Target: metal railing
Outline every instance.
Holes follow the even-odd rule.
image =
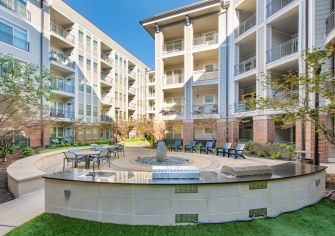
[[[183,40],[179,40],[177,41],[166,43],[163,45],[163,53],[166,54],[177,52],[183,51],[184,49],[184,42]]]
[[[266,9],[267,7],[267,17],[269,17],[271,16],[282,9],[290,4],[297,0],[272,0],[271,2],[267,4]]]
[[[163,78],[163,83],[164,85],[168,85],[177,84],[184,83],[184,75],[183,73],[181,74],[172,76],[168,76],[164,75]]]
[[[195,115],[203,115],[218,114],[218,104],[202,104],[200,105],[193,105],[192,114]]]
[[[272,93],[272,100],[275,101],[281,102],[282,101],[288,101],[294,99],[296,99],[296,102],[298,102],[299,96],[299,90],[295,89],[296,90],[292,90],[287,93],[283,93],[283,92],[278,90],[276,91],[271,91]]]
[[[128,105],[129,108],[134,109],[136,108],[136,103],[132,102],[131,101]]]
[[[162,110],[162,114],[165,115],[182,115],[184,112],[184,106],[180,105],[170,105],[166,104],[163,108]]]
[[[129,76],[133,77],[131,78],[136,78],[137,73],[136,72],[135,70],[131,70],[133,71],[128,71]]]
[[[136,88],[134,86],[130,86],[132,87],[129,87],[128,91],[133,94],[137,93],[136,92]]]
[[[256,13],[255,13],[242,22],[234,31],[235,32],[234,34],[235,38],[239,37],[240,36],[256,25]]]
[[[243,112],[252,111],[252,108],[244,101],[240,101],[236,103],[235,104],[235,113]]]
[[[108,63],[106,64],[112,65],[113,64],[113,60],[114,59],[110,58],[109,54],[101,54],[101,59],[106,62]]]
[[[281,44],[273,46],[273,48],[267,51],[267,63],[269,63],[277,60],[284,57],[298,52],[298,37],[295,37]]]
[[[51,50],[50,55],[50,57],[49,57],[51,61],[56,61],[56,62],[69,67],[73,68],[75,67],[75,63],[71,60],[68,57],[68,56],[61,52],[56,52],[58,51]]]
[[[326,20],[326,35],[327,37],[330,33],[335,27],[335,11],[332,11],[332,12],[328,18]]]
[[[14,36],[13,34],[9,34],[9,33],[2,30],[0,30],[0,41],[11,45],[24,50],[27,51],[29,51],[29,46],[30,46],[28,41]]]
[[[256,55],[245,60],[234,66],[235,67],[234,70],[235,76],[239,75],[243,73],[247,72],[256,68]]]
[[[113,81],[113,79],[111,75],[109,74],[101,73],[101,80],[107,82],[108,83],[112,83]]]
[[[218,35],[217,33],[209,34],[204,33],[200,33],[200,35],[199,36],[195,36],[193,40],[193,46],[198,46],[196,47],[202,46],[206,46],[216,44],[218,43]],[[207,36],[212,35],[209,37]]]
[[[214,71],[209,71],[203,70],[193,71],[193,82],[200,81],[216,79],[218,78],[218,70],[216,69],[212,70]]]
[[[58,91],[62,91],[70,93],[74,93],[74,85],[72,84],[70,85],[64,82],[64,83],[55,82],[54,85],[55,90]]]
[[[22,4],[21,5],[18,1],[12,0],[0,0],[0,5],[9,9],[19,14],[28,20],[31,21],[31,14],[29,10],[28,12],[26,5]]]
[[[101,101],[107,104],[111,104],[112,102],[112,97],[108,96],[102,96]]]
[[[50,111],[50,115],[51,117],[64,118],[68,118],[73,119],[74,117],[74,112],[72,111],[68,111],[63,109],[59,109],[51,108]]]
[[[66,40],[72,42],[70,43],[74,43],[75,39],[75,36],[67,31],[67,30],[58,25],[54,23],[50,23],[50,25],[51,31],[55,33],[60,36]]]
[[[112,118],[106,115],[101,115],[100,119],[102,120],[100,121],[107,122],[111,122]]]

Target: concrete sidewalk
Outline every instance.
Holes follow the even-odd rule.
[[[335,163],[322,163],[319,165],[324,166],[328,167],[327,168],[327,174],[335,174]]]
[[[44,189],[42,189],[35,192],[25,195],[21,197],[5,203],[0,204],[0,235],[4,235],[16,227],[19,226],[35,217],[43,213],[45,208]]]

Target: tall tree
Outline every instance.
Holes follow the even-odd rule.
[[[0,56],[0,142],[1,146],[0,155],[6,162],[7,155],[12,145],[13,140],[16,135],[28,135],[33,131],[42,128],[43,124],[43,117],[47,115],[47,109],[41,104],[42,99],[49,99],[51,90],[53,89],[53,79],[48,70],[43,69],[42,75],[37,65],[24,63],[12,57],[6,56]]]

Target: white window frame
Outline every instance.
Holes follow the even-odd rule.
[[[204,95],[203,96],[203,104],[205,105],[210,104],[208,105],[215,104],[216,99],[215,95],[211,94],[206,94]],[[213,97],[213,102],[206,102],[206,97],[208,97],[211,96]]]

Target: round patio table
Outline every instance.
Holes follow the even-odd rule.
[[[76,153],[77,156],[83,156],[85,158],[85,162],[86,164],[85,168],[88,169],[89,166],[90,156],[94,155],[98,155],[100,152],[101,151],[86,150],[82,150]]]

